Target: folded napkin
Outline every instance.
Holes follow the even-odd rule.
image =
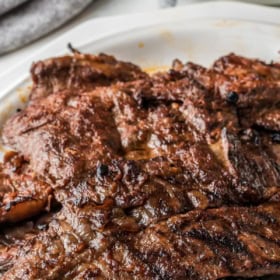
[[[0,54],[2,54],[18,48],[44,35],[57,28],[70,19],[79,13],[89,5],[94,0],[0,0]]]

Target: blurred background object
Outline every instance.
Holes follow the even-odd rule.
[[[0,14],[2,14],[0,18],[0,32],[1,36],[0,41],[0,53],[4,53],[21,47],[34,40],[44,35],[57,28],[82,11],[86,7],[94,0],[0,0]]]
[[[5,13],[9,11],[23,3],[27,1],[28,0],[1,0],[0,3],[0,15]]]
[[[173,7],[176,6],[177,2],[177,0],[159,0],[159,4],[161,8],[169,7]]]

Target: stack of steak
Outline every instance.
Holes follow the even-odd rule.
[[[103,53],[97,56],[75,53],[73,55],[36,62],[31,69],[33,85],[27,107],[13,115],[6,123],[2,132],[3,143],[14,149],[5,158],[0,170],[0,280],[21,279],[173,279],[212,280],[230,277],[259,277],[280,273],[280,64],[268,63],[231,54],[218,59],[210,68],[175,60],[170,71],[149,75],[133,64],[119,61]]]

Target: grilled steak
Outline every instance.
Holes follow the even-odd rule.
[[[141,78],[145,78],[147,74],[140,70],[140,68],[130,63],[118,61],[112,56],[101,54],[96,56],[77,53],[74,53],[73,56],[66,56],[37,62],[32,65],[31,72],[33,82],[33,86],[30,97],[31,100],[49,95],[57,91],[68,89],[73,89],[81,91],[94,89],[96,86],[107,85],[120,81],[129,81]]]
[[[49,207],[51,196],[51,187],[39,179],[33,171],[29,169],[28,163],[25,162],[22,157],[12,152],[11,152],[6,156],[4,164],[1,165],[0,174],[0,223],[7,222],[16,222],[35,215],[41,213]]]
[[[17,113],[8,120],[3,130],[3,141],[19,153],[5,161],[1,172],[3,200],[0,210],[12,205],[11,210],[1,212],[1,222],[15,222],[43,212],[49,204],[50,198],[61,205],[61,210],[54,214],[47,229],[27,237],[4,250],[13,251],[2,279],[205,279],[214,280],[230,276],[250,277],[280,273],[280,227],[279,222],[280,178],[279,125],[278,118],[280,99],[280,68],[278,64],[267,64],[231,54],[218,60],[208,69],[192,63],[184,64],[176,59],[170,71],[149,76],[136,66],[105,55],[93,56],[76,53],[72,56],[52,59],[34,64],[32,68],[33,86],[29,103],[25,110]],[[21,200],[22,193],[29,195],[24,204],[14,204]]]
[[[4,275],[2,279],[96,279],[147,279],[196,279],[200,280],[217,279],[228,276],[245,276],[249,277],[276,273],[280,273],[279,221],[279,203],[274,204],[267,204],[256,207],[223,207],[218,209],[202,210],[195,211],[173,217],[157,224],[151,225],[137,234],[123,233],[117,228],[109,226],[92,234],[90,242],[86,245],[61,217],[51,224],[49,230],[41,234],[33,244],[33,248],[19,259],[16,265]]]
[[[55,214],[54,212],[50,212],[50,213],[39,216],[37,218],[33,218],[24,222],[18,223],[14,225],[5,224],[5,227],[1,226],[0,235],[0,277],[15,264],[20,256],[26,254],[30,248],[32,244],[32,240],[37,238],[41,234],[48,229],[48,226]]]
[[[243,275],[248,277],[253,276],[263,275],[267,265],[270,266],[271,272],[279,272],[279,260],[280,254],[278,242],[279,242],[279,203],[265,205],[254,208],[223,208],[212,210],[191,212],[180,216],[175,216],[165,221],[149,227],[138,235],[133,242],[134,246],[140,253],[142,259],[152,267],[164,279],[216,279],[230,275],[235,276]]]

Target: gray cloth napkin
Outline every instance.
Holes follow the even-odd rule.
[[[0,15],[1,15],[9,11],[17,6],[18,6],[23,3],[27,1],[28,0],[1,0],[0,3]]]
[[[17,49],[57,28],[70,19],[79,13],[94,0],[0,0],[0,14],[3,13],[0,17],[0,54],[2,54]]]

